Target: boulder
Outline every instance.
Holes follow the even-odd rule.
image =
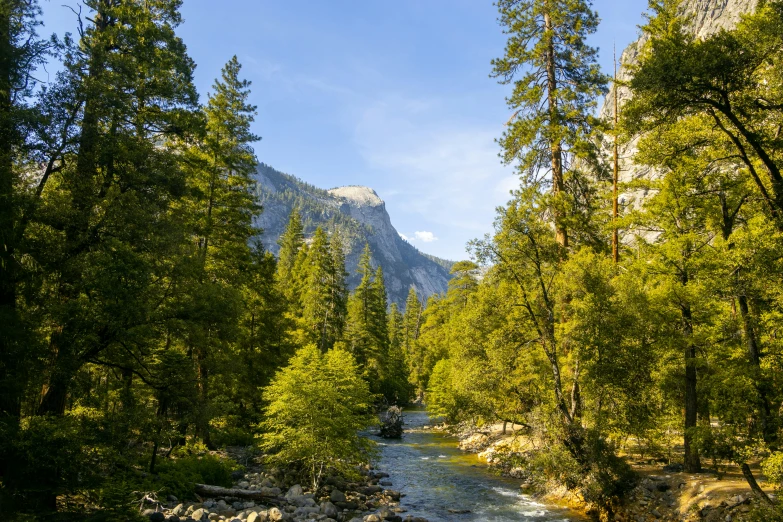
[[[199,508],[199,509],[194,510],[190,516],[195,520],[198,521],[202,519],[206,514],[207,516],[207,510],[203,508]]]
[[[179,503],[176,507],[172,509],[171,513],[178,516],[184,514],[185,509],[183,504]]]
[[[302,496],[303,494],[303,490],[301,485],[297,484],[296,484],[289,489],[285,495],[286,498],[290,498]]]
[[[334,518],[338,515],[338,511],[336,506],[330,502],[325,502],[321,503],[320,508],[320,512],[330,518]]]
[[[148,513],[148,517],[150,521],[151,522],[165,522],[166,517],[164,513],[162,512],[153,512],[149,514]]]
[[[276,522],[284,519],[284,516],[282,512],[276,507],[272,507],[268,512],[268,519],[269,521]]]
[[[397,406],[392,406],[380,416],[381,425],[380,428],[380,435],[384,438],[402,438],[404,420],[403,422],[402,410]]]
[[[331,502],[346,502],[346,497],[344,493],[337,489],[333,489],[330,494],[330,498]]]

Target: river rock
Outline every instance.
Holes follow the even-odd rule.
[[[401,493],[400,492],[395,490],[388,489],[383,491],[383,495],[384,495],[395,501],[399,501],[401,497]]]
[[[392,406],[385,412],[381,416],[380,436],[384,438],[402,438],[404,420],[403,422],[402,410],[397,406]]]
[[[181,522],[180,516],[172,514],[166,518],[166,522]]]
[[[363,522],[381,522],[381,518],[376,514],[371,514],[364,517]]]
[[[172,509],[171,514],[179,516],[180,515],[184,514],[185,509],[183,504],[181,503],[176,506],[176,507]]]
[[[345,502],[335,502],[335,504],[338,508],[353,511],[357,510],[359,506],[358,503],[351,501],[347,501]]]
[[[283,520],[284,516],[282,512],[276,507],[272,507],[268,512],[268,520],[275,522],[282,520]]]
[[[207,514],[205,509],[203,508],[199,508],[192,512],[191,517],[192,518],[197,521],[201,520],[204,516],[206,514]]]
[[[311,518],[310,515],[317,515],[321,513],[320,508],[316,507],[297,507],[293,514],[295,518]]]
[[[320,508],[320,512],[328,517],[333,518],[337,517],[338,511],[335,505],[328,501],[321,503]]]
[[[166,517],[165,516],[163,512],[153,512],[148,515],[150,522],[165,522]]]
[[[370,485],[358,489],[359,492],[366,495],[372,495],[376,493],[379,493],[383,491],[383,488],[377,485]]]
[[[303,494],[303,490],[301,485],[297,484],[291,487],[287,492],[285,496],[285,497],[290,499],[290,498],[302,496]]]
[[[337,489],[333,489],[330,494],[330,500],[335,503],[340,502],[344,502],[346,501],[346,497],[344,493]]]

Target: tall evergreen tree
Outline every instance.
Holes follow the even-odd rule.
[[[249,130],[257,110],[248,102],[250,82],[239,78],[241,67],[235,55],[224,66],[203,111],[206,124],[203,139],[189,150],[189,159],[194,168],[189,181],[192,194],[187,209],[192,217],[196,247],[194,300],[209,302],[194,314],[195,323],[190,331],[187,343],[192,350],[198,374],[198,391],[200,403],[198,428],[203,441],[211,446],[208,423],[210,396],[210,366],[214,366],[214,352],[224,350],[227,341],[235,339],[237,326],[241,316],[241,296],[236,287],[251,264],[250,238],[257,232],[253,225],[253,219],[260,211],[253,193],[254,182],[252,176],[257,162],[251,144],[260,139]]]
[[[346,341],[349,348],[361,366],[367,366],[377,355],[374,350],[374,346],[371,331],[371,318],[374,295],[373,293],[371,256],[370,245],[366,244],[359,261],[357,271],[361,277],[360,282],[348,300],[348,319],[346,327]]]
[[[37,191],[41,195],[39,227],[63,234],[32,242],[30,252],[59,282],[54,287],[62,306],[50,310],[49,322],[55,326],[49,339],[50,357],[39,413],[63,415],[70,387],[78,369],[112,346],[131,337],[129,331],[144,324],[162,301],[157,282],[167,268],[165,260],[178,231],[172,225],[168,211],[182,189],[183,176],[176,147],[161,147],[159,143],[174,142],[193,129],[192,117],[197,97],[192,81],[193,64],[174,31],[180,20],[178,0],[161,0],[157,2],[90,0],[85,4],[95,12],[90,25],[85,29],[78,47],[68,54],[65,66],[75,99],[58,100],[63,104],[76,103],[81,108],[75,147],[55,176],[43,177]]]
[[[318,227],[309,248],[303,276],[304,284],[301,300],[302,316],[305,330],[311,342],[324,352],[332,346],[336,339],[335,333],[339,326],[336,328],[333,312],[335,308],[333,300],[335,293],[333,288],[335,269],[329,242],[326,234],[322,228]]]
[[[338,229],[334,228],[330,241],[331,256],[333,269],[330,275],[330,287],[332,295],[330,299],[332,308],[331,314],[333,318],[334,330],[334,339],[341,339],[343,336],[347,319],[347,306],[349,291],[347,284],[347,273],[345,263],[345,256],[343,239]]]
[[[298,254],[304,243],[304,238],[303,227],[298,208],[294,207],[289,218],[289,221],[283,233],[278,240],[280,248],[277,267],[277,279],[283,293],[291,302],[293,296],[293,274]]]
[[[596,51],[585,42],[598,26],[598,16],[591,8],[590,0],[499,0],[497,4],[500,14],[499,20],[508,36],[504,57],[493,60],[493,75],[503,84],[513,83],[514,89],[507,102],[514,113],[501,140],[504,161],[509,164],[518,161],[526,185],[537,186],[547,183],[551,185],[552,198],[545,201],[551,207],[558,245],[566,249],[569,245],[569,228],[580,223],[576,216],[574,194],[568,195],[570,182],[569,173],[576,157],[584,156],[592,129],[590,121],[597,96],[604,92],[607,79],[601,74],[596,59]]]
[[[7,0],[0,5],[0,325],[0,394],[0,463],[0,482],[6,477],[6,466],[11,465],[10,446],[16,435],[20,420],[22,393],[26,385],[27,365],[25,359],[30,360],[31,346],[23,341],[26,331],[23,326],[17,304],[21,262],[17,252],[21,204],[20,169],[30,162],[26,129],[39,112],[29,105],[36,83],[32,71],[46,56],[47,45],[39,39],[36,33],[40,11],[36,0]]]
[[[417,388],[417,391],[422,392],[426,386],[426,382],[422,382],[422,373],[423,355],[419,346],[418,341],[422,320],[423,308],[415,289],[412,285],[406,299],[403,321],[403,337],[401,343],[402,349],[406,359],[411,382],[413,386]]]

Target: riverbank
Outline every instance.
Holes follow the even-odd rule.
[[[290,485],[291,477],[280,469],[266,469],[264,465],[252,457],[237,457],[243,453],[242,448],[233,448],[229,456],[245,465],[246,470],[233,474],[234,484],[231,488],[219,488],[206,494],[201,490],[202,496],[196,495],[197,501],[181,502],[173,496],[162,502],[149,497],[142,515],[152,522],[254,522],[279,521],[302,522],[312,520],[327,522],[429,522],[425,517],[402,516],[407,510],[400,506],[401,492],[392,489],[387,474],[367,466],[359,470],[360,479],[349,481],[330,476],[317,491],[311,491],[298,484]]]
[[[696,474],[682,472],[675,466],[665,466],[628,460],[639,478],[637,486],[627,494],[621,503],[615,507],[613,520],[624,522],[645,522],[649,521],[670,522],[736,522],[752,520],[753,512],[758,506],[758,500],[751,492],[739,469],[726,468],[721,475],[707,472]],[[579,510],[588,516],[597,517],[597,510],[578,495],[568,491],[564,488],[552,486],[543,494],[531,491],[532,481],[520,463],[530,451],[536,449],[536,443],[528,437],[519,426],[499,423],[482,429],[470,428],[456,429],[447,425],[435,426],[430,429],[449,432],[458,437],[460,450],[476,454],[485,465],[501,474],[523,480],[522,489],[534,494],[543,501],[567,506]],[[772,497],[772,488],[761,486]]]

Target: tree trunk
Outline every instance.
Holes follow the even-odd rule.
[[[557,241],[559,245],[565,249],[568,247],[568,237],[567,230],[563,223],[563,218],[557,196],[565,190],[562,158],[563,154],[562,145],[559,140],[555,140],[550,143],[552,179],[552,192],[555,197],[553,214]],[[549,36],[547,43],[546,52],[547,93],[548,99],[549,126],[557,126],[560,118],[558,112],[556,68],[554,43],[552,35],[553,27],[552,20],[549,12],[544,12],[545,28]]]
[[[738,300],[745,338],[749,362],[752,366],[754,385],[757,391],[759,407],[759,424],[763,440],[768,444],[774,445],[777,441],[777,431],[771,418],[772,413],[767,386],[763,379],[761,368],[761,351],[749,308],[747,296],[739,295]]]
[[[14,258],[15,246],[14,242],[15,234],[13,148],[15,130],[12,118],[12,99],[11,94],[13,70],[15,65],[12,59],[13,43],[11,39],[11,3],[5,2],[0,8],[0,326],[0,400],[0,436],[7,440],[14,440],[20,424],[21,391],[25,388],[21,381],[20,360],[19,326],[16,305],[16,266]],[[0,444],[0,480],[8,489],[12,488],[8,475],[13,468],[13,457],[8,451],[8,444]]]
[[[198,387],[199,411],[197,417],[197,432],[203,443],[210,449],[215,449],[210,436],[208,407],[209,409],[209,371],[206,359],[206,354],[204,348],[197,348],[196,352],[198,379]]]
[[[234,497],[260,501],[275,504],[283,503],[286,500],[278,496],[266,494],[256,490],[234,489],[230,489],[217,486],[201,484],[196,483],[195,486],[195,493],[203,496],[212,497]]]
[[[681,313],[683,324],[683,330],[686,340],[684,357],[685,361],[685,413],[684,436],[684,465],[687,472],[695,473],[701,471],[700,459],[698,451],[693,445],[693,436],[690,430],[696,427],[698,410],[696,354],[696,347],[693,343],[693,328],[691,307],[687,304],[681,304]],[[687,285],[687,276],[683,276],[683,282]]]
[[[773,505],[772,501],[769,497],[760,487],[756,481],[748,464],[746,463],[742,463],[741,467],[743,475],[748,483],[752,492],[757,498],[768,505]]]

